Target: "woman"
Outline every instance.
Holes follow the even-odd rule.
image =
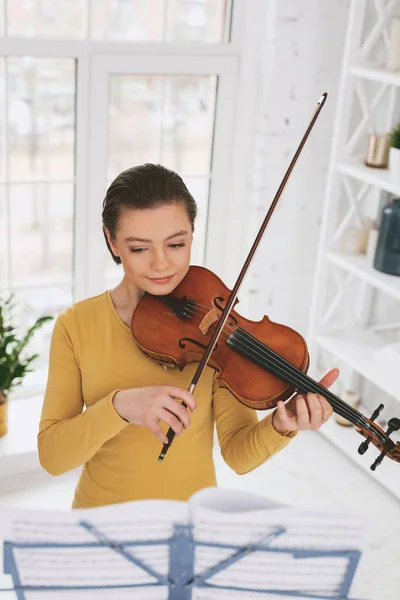
[[[58,316],[52,336],[48,380],[38,438],[40,464],[51,474],[57,475],[83,465],[72,508],[89,507],[147,498],[166,498],[186,500],[200,488],[217,485],[212,455],[214,422],[215,422],[222,455],[229,466],[240,474],[251,471],[286,446],[299,429],[318,429],[333,413],[326,399],[318,395],[297,396],[285,404],[280,402],[275,412],[258,421],[257,413],[238,402],[228,390],[217,386],[213,369],[206,367],[193,397],[187,390],[197,364],[187,365],[182,372],[175,368],[166,369],[140,352],[133,338],[130,325],[133,312],[143,293],[168,294],[181,282],[188,270],[196,210],[195,202],[179,175],[159,165],[146,164],[129,169],[120,174],[109,187],[103,205],[103,230],[108,248],[114,261],[122,266],[125,275],[115,289],[76,303]],[[169,425],[178,436],[162,464],[157,459]],[[338,371],[333,369],[321,381],[328,388],[337,377]],[[181,406],[183,400],[189,408]]]

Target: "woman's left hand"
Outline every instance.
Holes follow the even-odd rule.
[[[307,393],[306,395],[298,394],[291,398],[286,404],[281,401],[278,402],[276,410],[273,415],[272,424],[275,430],[281,434],[288,431],[308,430],[307,429],[317,430],[331,417],[333,410],[331,406],[325,398],[321,394]],[[331,369],[319,382],[324,388],[329,388],[336,380],[339,375],[339,369]]]

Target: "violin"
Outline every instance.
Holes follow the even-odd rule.
[[[395,443],[389,438],[391,432],[400,429],[400,419],[393,418],[388,421],[389,430],[385,433],[374,421],[379,413],[375,414],[369,419],[306,374],[309,366],[309,356],[306,340],[291,327],[271,321],[266,315],[259,321],[252,321],[231,310],[229,316],[208,362],[217,372],[217,382],[222,387],[228,388],[238,401],[250,408],[260,410],[274,408],[280,400],[286,401],[296,392],[304,394],[311,392],[323,395],[331,405],[334,412],[350,421],[355,427],[356,431],[366,438],[358,450],[362,455],[371,441],[382,453],[371,467],[374,471],[386,455],[400,463],[400,443]],[[144,295],[135,310],[132,319],[132,331],[138,346],[144,354],[164,365],[178,367],[181,371],[189,362],[200,362],[207,347],[216,324],[220,318],[231,292],[216,274],[203,267],[192,265],[182,282],[169,294],[164,296]]]
[[[275,407],[280,400],[285,401],[297,392],[304,395],[310,392],[323,395],[336,413],[350,421],[365,439],[359,446],[358,452],[363,455],[371,443],[380,450],[380,454],[371,466],[373,472],[386,456],[400,463],[400,442],[395,443],[390,437],[391,433],[400,429],[400,419],[394,417],[388,421],[388,429],[385,433],[374,421],[384,406],[379,406],[369,419],[307,375],[310,360],[306,342],[302,336],[290,327],[272,321],[265,315],[261,321],[251,321],[233,310],[238,301],[238,291],[261,239],[303,147],[328,95],[324,93],[319,100],[315,112],[274,198],[232,290],[228,289],[218,276],[204,267],[191,266],[183,280],[170,294],[156,296],[145,293],[132,315],[132,332],[138,346],[143,353],[164,365],[177,367],[182,370],[189,362],[200,362],[188,390],[192,394],[207,363],[217,371],[217,384],[228,388],[238,401],[253,409],[263,410]],[[163,460],[175,437],[174,431],[170,427],[167,433],[168,442],[164,444],[158,460]]]

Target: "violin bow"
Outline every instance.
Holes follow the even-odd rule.
[[[240,287],[262,238],[268,224],[279,200],[287,184],[296,163],[323,107],[327,98],[327,93],[324,93],[319,99],[307,129],[285,174],[267,213],[238,277],[219,320],[216,325],[212,336],[188,388],[188,390],[192,395],[196,388],[198,382],[207,364],[230,313],[236,301]],[[166,433],[168,441],[163,446],[157,461],[162,462],[172,444],[175,434],[171,426]],[[186,404],[182,401],[182,405],[186,408]]]

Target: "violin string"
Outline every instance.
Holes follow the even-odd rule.
[[[322,390],[318,389],[319,384],[304,374],[270,349],[254,338],[255,341],[250,340],[250,344],[247,343],[245,336],[241,333],[239,328],[237,329],[231,326],[227,326],[231,331],[236,333],[237,337],[245,339],[242,344],[242,348],[252,348],[258,356],[262,357],[265,362],[269,359],[269,364],[274,367],[274,371],[279,375],[283,375],[282,379],[285,379],[284,375],[291,375],[291,379],[298,385],[303,383],[309,391],[322,392],[324,396],[329,398],[330,403],[333,407],[340,408],[337,412],[343,416],[352,416],[359,425],[369,426],[367,419],[360,413],[334,395],[325,388]],[[195,314],[198,313],[201,317],[210,311],[210,307],[198,308],[194,309],[190,307],[191,312]],[[262,345],[261,352],[258,351],[258,347],[255,342]],[[204,307],[200,303],[196,303],[196,307]],[[224,332],[225,326],[222,331],[226,334],[226,340],[229,335]],[[276,354],[272,358],[268,355],[272,354]],[[284,360],[287,364],[285,370]],[[275,366],[278,365],[279,369]]]
[[[285,379],[285,375],[290,375],[292,383],[293,381],[301,388],[301,384],[304,384],[307,391],[313,391],[329,398],[330,403],[333,407],[340,408],[337,412],[343,416],[352,416],[358,424],[368,426],[368,422],[363,415],[334,395],[325,388],[320,389],[321,386],[299,370],[293,365],[284,363],[288,362],[284,358],[279,356],[266,346],[262,345],[261,352],[258,351],[258,347],[256,343],[263,344],[255,339],[254,343],[250,338],[250,345],[247,341],[247,337],[238,329],[229,327],[234,332],[241,343],[241,348],[248,348],[253,347],[255,354],[263,358],[264,361],[274,368],[273,372]]]
[[[301,377],[292,376],[292,380],[298,384],[304,383],[304,392],[301,389],[300,393],[304,393],[311,392],[318,393],[324,396],[333,407],[337,409],[336,411],[342,416],[346,416],[355,424],[360,425],[363,423],[362,416],[355,413],[351,410],[351,407],[347,407],[345,403],[338,402],[335,397],[327,389],[321,390],[317,387],[318,383],[314,388],[314,385],[306,379],[303,381]],[[275,373],[285,379],[285,375],[289,372],[283,368],[277,368],[273,364],[274,361],[269,360],[268,363],[273,365],[275,370]]]
[[[314,388],[309,391],[321,392],[318,388],[313,386],[309,380],[307,375],[305,375],[293,365],[287,365],[283,364],[283,357],[277,356],[271,356],[265,351],[268,350],[271,354],[271,350],[264,346],[260,352],[257,344],[250,340],[250,345],[247,341],[247,338],[241,333],[239,328],[237,329],[231,326],[222,328],[227,340],[228,335],[224,329],[229,329],[233,332],[236,332],[237,337],[243,339],[242,348],[248,348],[252,346],[253,351],[264,360],[274,367],[276,373],[282,375],[290,375],[292,380],[298,385],[304,384],[308,388]],[[368,426],[368,420],[360,413],[335,396],[324,387],[324,395],[329,397],[329,400],[332,406],[341,409],[339,413],[343,416],[351,416],[358,422],[356,424]],[[195,310],[191,306],[190,311],[195,314],[199,312],[199,316],[205,315],[211,309],[204,307],[206,310],[199,309]],[[315,386],[321,385],[315,381]],[[204,306],[197,303],[196,306]]]
[[[368,422],[364,416],[352,407],[348,405],[339,398],[315,381],[273,350],[269,348],[246,331],[240,328],[237,330],[232,329],[235,333],[235,339],[242,344],[237,348],[245,349],[252,346],[257,356],[262,357],[267,366],[272,366],[275,373],[283,379],[295,385],[300,393],[314,392],[323,395],[330,403],[335,408],[337,413],[347,417],[355,424],[369,426]],[[247,343],[250,339],[250,344]]]
[[[279,375],[291,375],[292,380],[298,385],[302,383],[311,391],[318,393],[323,393],[318,387],[320,385],[309,378],[294,366],[289,363],[283,358],[254,338],[255,341],[250,340],[250,344],[247,343],[247,337],[240,332],[241,331],[230,326],[228,328],[235,332],[237,337],[245,340],[242,344],[242,348],[248,348],[252,345],[257,355],[261,357],[272,366],[274,366],[275,372]],[[332,406],[341,409],[339,413],[343,416],[347,416],[352,415],[359,425],[363,424],[368,427],[368,422],[363,415],[324,388],[323,392],[329,399]],[[259,348],[255,342],[262,345],[261,352],[258,351]],[[202,313],[205,311],[199,310],[198,312]]]

